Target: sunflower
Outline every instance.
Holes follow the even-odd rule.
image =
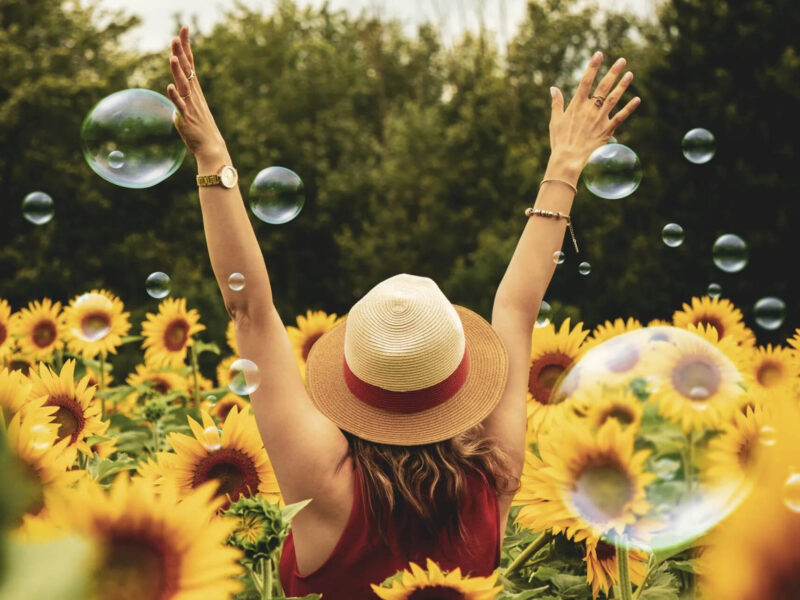
[[[29,374],[34,365],[35,361],[31,358],[24,355],[15,347],[6,358],[6,362],[9,370],[18,372],[26,376]]]
[[[721,434],[710,441],[705,459],[706,464],[704,477],[713,484],[738,484],[752,481],[757,473],[762,459],[759,442],[762,436],[761,432],[766,423],[765,413],[760,405],[753,408],[748,407],[745,413],[735,411],[732,422],[722,426]]]
[[[90,358],[107,353],[116,354],[116,348],[122,344],[121,337],[126,335],[130,328],[129,313],[123,312],[124,306],[120,299],[106,290],[92,290],[73,299],[63,312],[64,325],[69,333],[67,345],[71,352]]]
[[[635,428],[629,427],[624,429],[616,419],[609,419],[595,434],[586,426],[573,422],[567,427],[559,428],[558,434],[542,436],[539,440],[540,460],[529,451],[521,479],[521,487],[511,503],[523,506],[514,522],[535,531],[550,529],[577,541],[582,541],[590,537],[600,537],[615,531],[620,534],[640,520],[651,509],[646,497],[645,487],[656,479],[656,475],[644,471],[644,464],[649,454],[648,450],[634,451]]]
[[[555,414],[561,413],[563,408],[561,404],[565,398],[565,394],[554,395],[553,390],[567,373],[576,373],[570,369],[582,354],[581,344],[589,332],[584,330],[580,322],[574,329],[570,330],[570,318],[565,319],[557,333],[553,324],[533,329],[527,400],[528,404],[533,406],[534,410],[529,411],[528,429],[535,432]],[[565,392],[565,387],[571,388],[573,384],[571,380],[561,385],[561,391]]]
[[[629,426],[638,429],[642,416],[643,409],[642,404],[628,385],[618,385],[616,386],[605,386],[599,389],[595,386],[587,386],[578,390],[570,401],[576,406],[581,414],[585,415],[589,426],[595,429],[599,429],[609,420],[617,420],[624,428]]]
[[[647,355],[645,371],[653,375],[652,393],[650,400],[658,403],[658,410],[663,417],[674,423],[679,424],[685,433],[706,428],[713,429],[718,427],[733,413],[744,393],[743,384],[744,380],[736,366],[722,350],[728,345],[733,346],[730,340],[721,339],[716,347],[712,342],[716,337],[716,332],[712,327],[699,328],[685,335],[676,336],[669,342],[654,342],[652,352]],[[710,337],[706,339],[697,333],[701,331]]]
[[[101,385],[100,370],[86,365],[85,371],[85,375],[89,377],[88,385],[93,386],[99,390]],[[107,388],[114,378],[110,371],[110,365],[106,364],[106,370],[103,383]]]
[[[787,343],[796,351],[800,352],[800,329],[796,329],[793,337],[788,339],[787,338]]]
[[[630,331],[642,329],[641,322],[631,317],[626,321],[620,318],[615,319],[613,322],[607,321],[597,326],[583,344],[582,348],[583,352],[607,340]]]
[[[440,600],[494,600],[499,592],[503,589],[502,585],[494,586],[499,576],[499,571],[495,571],[490,577],[462,577],[460,568],[444,573],[435,562],[427,558],[427,572],[414,562],[409,563],[410,571],[404,569],[401,576],[393,580],[391,588],[380,587],[374,584],[370,584],[372,591],[380,598],[384,600],[410,600],[418,598],[428,598]]]
[[[673,325],[682,328],[686,328],[690,325],[711,325],[716,329],[720,339],[731,338],[740,346],[751,347],[755,342],[755,337],[752,331],[744,325],[742,312],[728,300],[723,298],[710,298],[705,296],[701,298],[693,297],[690,304],[682,303],[683,310],[677,311],[673,314]]]
[[[307,310],[306,316],[299,315],[296,317],[297,327],[287,326],[286,330],[303,378],[305,378],[305,367],[307,358],[312,347],[317,340],[340,320],[335,313],[329,315],[322,311],[315,311]]]
[[[48,498],[49,519],[53,526],[95,541],[100,549],[97,565],[90,578],[92,600],[133,600],[150,599],[171,600],[198,598],[210,600],[226,600],[242,588],[237,578],[242,571],[239,551],[224,544],[233,528],[229,522],[214,517],[220,501],[213,499],[213,484],[202,486],[191,494],[179,500],[173,488],[162,488],[157,491],[142,478],[130,478],[124,473],[116,478],[109,492],[91,480],[82,480],[75,489]]]
[[[61,318],[61,302],[52,303],[51,299],[45,298],[42,302],[36,301],[31,302],[12,317],[11,322],[11,331],[13,336],[17,338],[17,343],[22,354],[28,358],[36,360],[47,360],[56,349],[60,349],[64,344],[61,340],[64,330]]]
[[[231,381],[230,367],[239,357],[236,355],[232,355],[220,361],[216,370],[218,386],[221,387],[228,387]]]
[[[145,348],[145,362],[149,364],[178,368],[183,366],[188,349],[194,342],[192,335],[205,329],[205,325],[199,324],[200,314],[194,309],[187,311],[186,306],[186,299],[165,299],[159,306],[159,314],[147,313],[147,319],[142,325],[142,332],[145,338],[141,348]]]
[[[0,371],[0,413],[3,423],[8,424],[16,413],[22,412],[24,417],[25,410],[29,407],[37,405],[42,407],[43,399],[29,399],[29,393],[31,385],[27,377],[18,371],[10,371],[3,367]]]
[[[203,403],[202,408],[212,416],[222,422],[226,419],[232,408],[236,407],[240,413],[249,412],[251,406],[249,401],[243,397],[233,393],[227,393],[219,399],[215,401],[208,399]]]
[[[184,376],[173,370],[155,367],[149,364],[140,364],[135,367],[135,373],[130,373],[126,379],[126,383],[132,387],[145,385],[152,388],[154,392],[160,395],[166,395],[172,392],[180,392],[184,394],[188,394],[189,386],[189,382]]]
[[[7,301],[3,299],[0,299],[0,363],[11,352],[13,344],[13,339],[10,333],[11,308]]]
[[[234,323],[232,320],[228,322],[226,329],[226,341],[233,352],[237,355],[239,354],[237,340],[236,342],[235,327]]]
[[[172,432],[166,439],[175,452],[169,475],[174,478],[181,493],[186,493],[209,480],[218,479],[222,482],[216,494],[227,497],[229,504],[242,496],[248,497],[260,492],[270,502],[282,502],[276,478],[259,434],[254,417],[248,412],[239,413],[238,408],[232,407],[220,431],[211,416],[202,410],[202,426],[189,416],[188,421],[194,437]]]
[[[64,364],[59,376],[43,363],[39,364],[39,370],[30,376],[33,383],[31,394],[35,397],[46,396],[45,406],[56,406],[55,421],[58,425],[58,439],[69,438],[69,446],[74,446],[86,455],[91,457],[92,451],[86,441],[90,437],[103,435],[109,424],[100,418],[101,406],[94,399],[94,387],[88,386],[89,377],[85,376],[76,384],[74,378],[75,360],[68,360]]]
[[[778,346],[773,348],[770,344],[765,347],[757,347],[752,352],[752,360],[749,366],[750,374],[750,384],[749,389],[757,396],[767,401],[771,398],[780,395],[791,394],[800,382],[800,361],[796,360],[791,350]]]
[[[647,328],[656,327],[667,327],[672,326],[672,323],[668,321],[660,319],[653,319],[647,323]]]
[[[619,570],[617,562],[616,547],[595,538],[588,538],[586,542],[586,554],[584,560],[587,566],[587,582],[592,586],[592,597],[596,599],[601,589],[607,597],[610,588],[619,582]],[[637,585],[641,584],[645,575],[649,558],[647,554],[637,549],[629,549],[629,570],[631,581]]]
[[[702,558],[702,597],[729,600],[795,599],[800,588],[800,546],[796,543],[800,536],[800,438],[797,434],[800,429],[800,408],[796,401],[778,398],[773,404],[774,420],[777,436],[776,443],[763,449],[764,466],[749,496],[723,524],[712,531],[707,540],[709,544]]]

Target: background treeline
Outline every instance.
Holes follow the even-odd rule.
[[[565,238],[566,262],[558,268],[547,296],[558,316],[573,315],[591,326],[616,316],[667,317],[693,295],[703,295],[709,282],[717,281],[753,327],[752,304],[763,295],[778,295],[788,303],[788,322],[777,333],[758,332],[760,342],[779,341],[800,324],[797,299],[799,189],[800,9],[793,0],[676,0],[664,2],[654,23],[571,1],[530,0],[526,18],[506,48],[498,48],[491,32],[468,35],[446,47],[437,29],[428,24],[409,37],[400,24],[323,9],[301,9],[284,0],[268,15],[239,6],[207,35],[194,38],[198,72],[246,189],[259,170],[275,163],[295,170],[306,182],[307,204],[295,222],[274,227],[252,218],[270,270],[277,305],[287,324],[307,308],[343,313],[376,282],[399,271],[431,276],[452,300],[490,316],[493,295],[525,222],[523,211],[535,197],[549,153],[550,84],[559,85],[569,100],[583,66],[596,48],[606,54],[602,73],[622,54],[636,76],[626,98],[641,95],[643,105],[616,136],[637,151],[644,167],[643,183],[633,196],[616,202],[593,197],[582,185],[572,213],[582,253],[577,257]],[[104,95],[128,87],[147,87],[163,93],[169,80],[167,53],[142,54],[124,50],[118,40],[137,20],[51,0],[1,0],[0,15],[0,294],[16,309],[43,295],[64,301],[95,286],[110,289],[124,300],[134,323],[158,305],[144,291],[145,276],[157,269],[171,274],[174,296],[186,296],[209,327],[206,338],[221,341],[227,318],[207,258],[190,156],[176,174],[153,189],[131,190],[113,186],[92,173],[81,156],[79,133],[83,117]],[[726,231],[740,234],[750,245],[750,264],[739,274],[724,274],[711,263],[712,241]],[[704,126],[715,134],[719,148],[712,162],[695,166],[682,157],[680,144],[685,131]],[[57,216],[39,228],[22,219],[21,199],[35,189],[53,195]],[[684,226],[687,241],[679,248],[667,248],[660,240],[662,226],[671,220]],[[589,277],[577,274],[581,259],[593,264]]]

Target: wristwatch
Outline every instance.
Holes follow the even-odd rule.
[[[236,186],[238,181],[238,174],[235,168],[229,165],[225,165],[221,169],[218,174],[203,175],[197,174],[196,179],[197,185],[203,187],[221,185],[222,187],[230,189]]]

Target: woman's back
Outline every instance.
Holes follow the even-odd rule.
[[[358,471],[349,459],[344,468],[351,469],[353,474],[353,501],[347,522],[341,535],[326,560],[318,567],[304,574],[299,571],[296,558],[294,532],[290,532],[284,544],[280,564],[280,578],[287,596],[301,596],[311,593],[323,593],[325,600],[353,600],[377,598],[370,589],[369,583],[379,583],[399,570],[406,568],[411,560],[424,567],[426,558],[431,558],[445,570],[452,570],[459,566],[463,575],[488,576],[499,566],[501,528],[498,501],[494,488],[473,472],[468,475],[468,490],[462,499],[460,513],[464,526],[478,542],[469,548],[444,537],[415,547],[409,554],[402,554],[398,545],[398,535],[394,522],[387,523],[388,545],[382,542],[377,532],[376,524],[366,510]]]

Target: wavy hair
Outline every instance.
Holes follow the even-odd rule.
[[[343,430],[351,448],[338,467],[351,455],[360,476],[362,496],[369,511],[374,517],[381,540],[388,544],[386,523],[390,517],[395,522],[400,549],[406,552],[421,540],[438,540],[443,530],[450,539],[456,537],[467,548],[478,547],[459,518],[459,499],[467,491],[467,472],[474,472],[498,494],[515,492],[520,489],[520,479],[513,476],[508,455],[494,438],[484,436],[484,424],[478,425],[452,438],[431,444],[407,446],[382,444],[368,441]],[[517,482],[513,490],[508,487],[513,481]]]

